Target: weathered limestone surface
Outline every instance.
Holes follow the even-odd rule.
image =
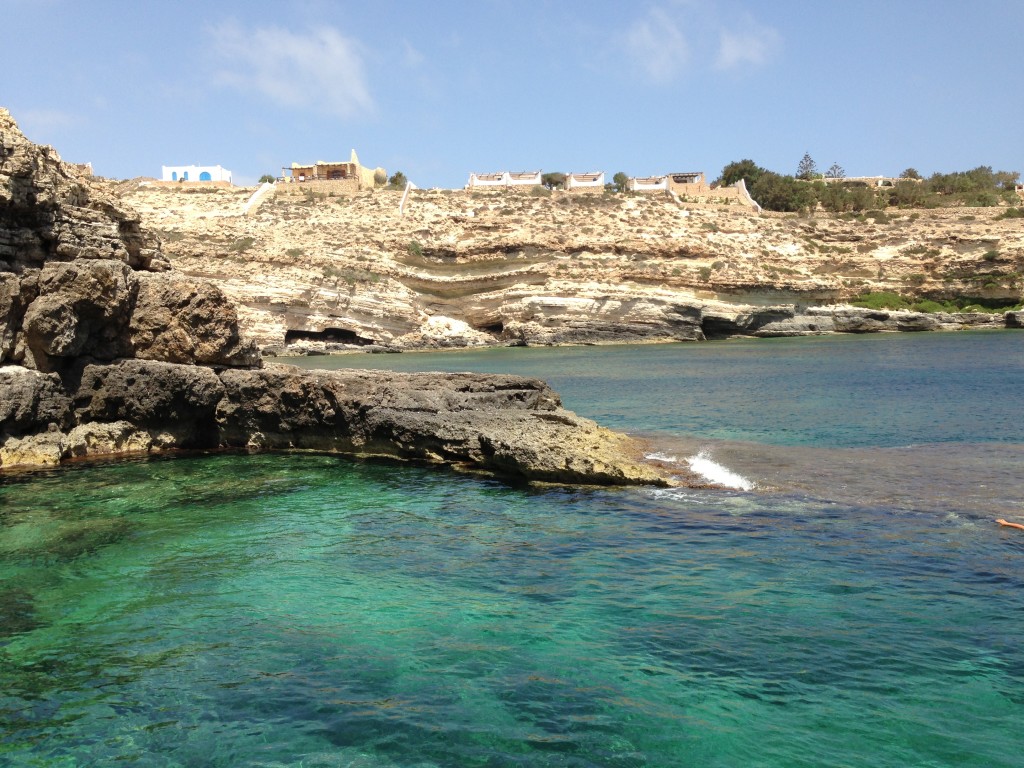
[[[66,393],[58,376],[16,366],[0,366],[0,423],[7,432],[17,434],[38,430],[41,425],[45,430],[51,426],[62,428],[71,423],[71,399]]]
[[[533,195],[437,190],[413,190],[399,215],[400,193],[380,190],[346,198],[331,195],[330,181],[315,195],[276,195],[247,217],[243,212],[249,189],[200,194],[123,182],[114,187],[164,239],[164,250],[180,272],[211,278],[236,302],[245,333],[268,351],[320,352],[391,349],[440,349],[458,346],[633,343],[756,335],[886,331],[976,327],[972,321],[956,319],[881,321],[840,313],[836,324],[806,308],[834,308],[865,292],[889,291],[917,299],[952,300],[1011,306],[1021,302],[1024,270],[1024,230],[1017,219],[1000,217],[1001,209],[889,210],[884,218],[756,214],[739,205],[710,205],[658,195]],[[808,314],[821,319],[787,320]]]
[[[132,346],[136,357],[170,362],[236,366],[258,365],[261,358],[255,345],[241,339],[236,310],[215,286],[171,273],[140,275],[138,295],[129,326]]]
[[[542,381],[513,376],[465,374],[404,374],[356,371],[306,372],[280,365],[262,370],[229,370],[220,375],[227,392],[218,409],[222,444],[260,448],[292,448],[402,458],[470,466],[543,481],[597,483],[663,483],[653,468],[641,462],[634,443],[562,408],[557,395]]]
[[[207,280],[170,272],[157,242],[139,227],[134,215],[62,162],[53,150],[28,143],[5,111],[0,109],[0,469],[55,465],[70,459],[192,449],[309,450],[450,464],[540,481],[612,484],[669,482],[641,459],[638,444],[563,409],[557,396],[541,381],[505,376],[300,371],[286,366],[263,369],[258,348],[240,334],[238,314],[221,290]]]

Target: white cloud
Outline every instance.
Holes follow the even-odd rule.
[[[690,60],[690,48],[682,32],[672,17],[665,11],[659,8],[654,8],[644,17],[634,22],[628,30],[626,40],[626,49],[633,62],[655,82],[664,83],[670,81],[683,72]]]
[[[757,22],[753,16],[719,0],[666,0],[659,6],[653,7],[626,29],[625,48],[632,63],[653,82],[661,84],[669,83],[692,70],[705,69],[731,70],[762,66],[769,62],[782,45],[782,38],[774,28]]]
[[[246,30],[233,23],[227,23],[207,30],[224,65],[215,78],[216,84],[260,93],[281,106],[296,107],[324,112],[344,119],[375,109],[364,74],[362,47],[358,41],[344,36],[333,27],[318,27],[302,33],[271,27]]]
[[[718,69],[729,70],[747,66],[760,67],[767,63],[781,45],[781,38],[778,32],[770,27],[758,24],[753,19],[748,17],[741,28],[732,30],[722,29],[719,36],[719,47],[715,65]]]

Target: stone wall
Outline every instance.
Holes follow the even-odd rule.
[[[307,181],[303,182],[292,182],[280,183],[276,185],[277,193],[297,195],[306,194],[322,194],[327,196],[350,197],[357,195],[361,190],[360,180],[356,178],[347,179]]]

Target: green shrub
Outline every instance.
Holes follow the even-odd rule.
[[[920,286],[927,280],[927,276],[922,273],[914,273],[907,276],[907,282],[912,285],[916,286]]]
[[[890,292],[871,292],[861,294],[850,301],[851,305],[864,308],[873,309],[906,309],[910,306],[907,300],[897,294]]]
[[[419,257],[423,257],[423,250],[421,246],[418,242],[414,240],[409,242],[407,248],[409,253],[415,256]]]
[[[750,190],[751,196],[767,210],[785,212],[799,212],[811,210],[815,206],[817,201],[814,188],[811,184],[797,180],[790,176],[783,176],[770,172],[766,172],[755,181]]]
[[[238,253],[242,253],[249,249],[255,242],[255,238],[247,236],[236,240],[229,246],[229,250]]]
[[[712,273],[712,269],[709,267],[701,267],[698,271],[699,276],[702,281],[708,281]]]
[[[912,304],[910,308],[915,311],[928,313],[932,313],[950,311],[955,311],[955,305],[952,309],[947,305],[928,299],[922,299]]]
[[[300,256],[304,255],[305,251],[301,248],[288,248],[285,252],[289,257],[296,258]]]
[[[1009,207],[994,218],[998,220],[1014,218],[1024,218],[1024,207],[1019,208]]]
[[[987,262],[992,262],[997,260],[999,256],[998,250],[988,250],[983,254],[982,258]]]
[[[889,223],[889,217],[883,210],[869,210],[864,214],[866,218],[871,219],[877,224],[884,224]]]

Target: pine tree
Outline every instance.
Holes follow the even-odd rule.
[[[846,177],[844,169],[836,163],[833,163],[825,173],[825,178],[842,179]]]
[[[816,164],[809,154],[805,153],[798,166],[796,177],[803,180],[811,180],[818,175]]]

